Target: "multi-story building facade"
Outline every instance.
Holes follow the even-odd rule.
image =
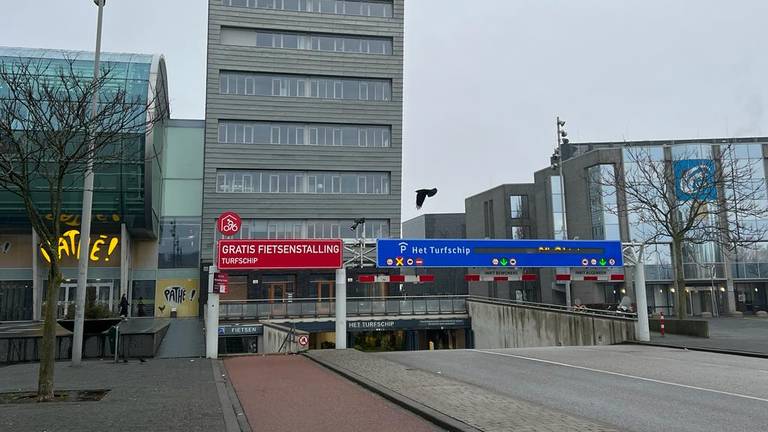
[[[87,289],[87,296],[116,314],[121,295],[125,294],[131,302],[133,315],[166,316],[174,310],[178,316],[198,316],[199,293],[199,230],[201,211],[202,165],[202,121],[169,120],[167,84],[164,58],[158,55],[102,53],[102,68],[110,71],[104,92],[126,91],[126,99],[140,105],[150,104],[148,112],[164,113],[152,127],[143,132],[126,134],[127,153],[138,156],[98,165],[95,170],[95,187],[93,199],[93,219]],[[0,321],[41,319],[47,265],[20,199],[11,192],[0,192]],[[74,246],[79,240],[80,219],[82,211],[82,180],[74,179],[65,191],[61,221],[64,236],[59,241],[63,280],[56,304],[60,318],[71,313],[75,296],[78,259]],[[56,77],[63,66],[65,77],[70,64],[84,80],[89,80],[93,67],[93,53],[85,52],[20,48],[0,48],[0,61],[7,69],[29,64],[30,70]],[[33,191],[40,207],[44,209],[49,199],[47,185]],[[11,94],[0,86],[0,97],[20,97]],[[187,296],[176,296],[183,290]]]
[[[564,191],[556,170],[548,167],[534,173],[534,184],[504,185],[467,199],[467,238],[491,238],[495,235],[514,239],[509,227],[519,225],[505,202],[519,199],[514,195],[527,195],[531,220],[535,221],[524,235],[533,238],[563,238],[563,219],[567,222],[569,239],[621,240],[647,242],[651,228],[619,203],[626,198],[604,180],[616,176],[629,183],[637,161],[631,154],[641,151],[651,156],[654,161],[672,163],[681,159],[712,160],[722,164],[721,152],[727,147],[737,165],[750,167],[751,182],[766,190],[765,174],[768,137],[744,138],[588,143],[570,144],[564,148],[563,177]],[[733,311],[751,313],[768,308],[768,263],[765,258],[767,242],[762,242],[727,253],[715,242],[700,244],[687,244],[684,248],[683,259],[689,312],[695,314],[726,314]],[[648,306],[654,312],[673,313],[675,297],[670,246],[663,240],[647,245],[645,254]],[[609,305],[618,303],[625,294],[634,299],[631,267],[626,267],[626,282],[571,282],[572,299],[588,305]],[[564,284],[555,279],[556,270],[540,269],[540,295],[543,302],[565,303]],[[748,221],[758,227],[768,223],[763,220]],[[561,196],[564,192],[566,205],[563,212]],[[755,203],[765,208],[768,201]],[[498,205],[504,207],[503,212],[497,210]]]
[[[400,212],[402,145],[403,59],[403,0],[209,0],[208,57],[202,240],[202,268],[212,263],[212,248],[216,239],[215,220],[224,211],[236,211],[244,221],[239,238],[383,238],[400,236]],[[230,274],[230,293],[221,296],[222,301],[247,301],[285,302],[303,298],[326,300],[334,297],[334,273],[319,271],[281,272],[257,271]],[[385,286],[349,284],[348,295],[387,295]],[[367,219],[355,230],[349,229],[357,218]],[[313,346],[326,341],[313,338]]]

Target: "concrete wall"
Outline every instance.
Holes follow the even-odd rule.
[[[517,305],[502,304],[473,300],[467,302],[473,330],[475,348],[486,349],[558,346],[608,345],[634,340],[635,321],[628,319],[595,317],[577,313],[555,311]]]
[[[292,329],[288,327],[274,324],[263,323],[263,328],[262,345],[263,351],[259,351],[266,354],[279,353],[297,353],[308,349],[305,347],[300,347],[297,340],[300,335],[309,335],[308,332],[296,329],[295,332],[296,338],[289,337],[281,351],[281,347]]]

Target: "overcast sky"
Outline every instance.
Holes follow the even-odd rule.
[[[593,0],[406,0],[406,68],[403,220],[424,212],[463,212],[465,198],[502,183],[532,181],[532,171],[546,166],[555,143],[554,116],[564,117],[573,142],[768,135],[768,57],[765,53],[765,22],[768,17],[768,3],[764,0],[653,0],[631,1]],[[161,53],[167,58],[173,118],[203,118],[204,110],[206,0],[109,0],[105,10],[104,51]],[[0,45],[93,50],[96,10],[91,0],[6,0],[0,31]],[[415,210],[413,189],[436,186],[441,190],[419,213]]]

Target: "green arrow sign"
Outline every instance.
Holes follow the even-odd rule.
[[[605,258],[601,258],[599,261],[599,263],[601,266],[605,266],[607,263],[607,262]]]
[[[500,261],[500,262],[502,266],[506,266],[508,262],[509,261],[505,258],[502,258]]]

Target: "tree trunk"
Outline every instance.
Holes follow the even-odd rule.
[[[672,257],[674,274],[675,298],[675,313],[677,319],[683,319],[687,317],[687,298],[685,288],[685,278],[683,262],[682,245],[682,240],[672,238]]]
[[[54,374],[56,351],[57,305],[57,301],[62,278],[60,272],[59,265],[57,257],[51,256],[51,261],[48,276],[48,282],[45,308],[44,309],[44,321],[42,339],[40,350],[40,362],[38,382],[38,401],[49,401],[53,399],[54,395]]]

